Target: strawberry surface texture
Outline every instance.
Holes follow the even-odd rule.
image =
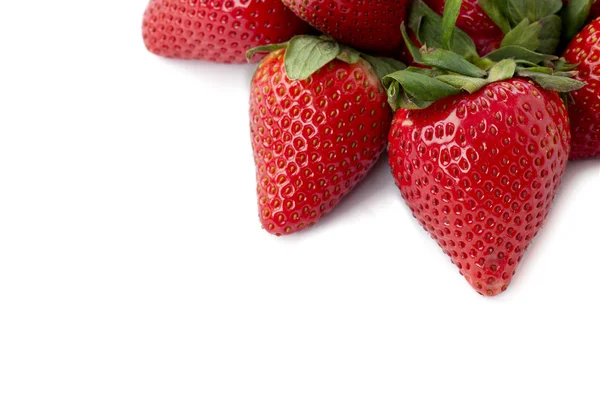
[[[572,159],[580,159],[596,157],[600,157],[600,30],[600,18],[593,21],[588,25],[572,40],[564,54],[565,59],[570,63],[577,64],[578,79],[586,83],[585,87],[571,93],[574,103],[569,105],[569,113],[571,121],[572,135]]]
[[[150,0],[143,18],[143,39],[148,50],[158,55],[173,58],[196,59],[225,63],[246,63],[245,51],[257,46],[288,41],[292,36],[308,32],[310,27],[297,17],[278,0]]]
[[[393,114],[387,103],[386,93],[377,76],[369,64],[364,59],[352,65],[335,59],[305,80],[291,81],[286,73],[284,63],[284,50],[279,50],[268,55],[261,63],[252,80],[250,104],[250,123],[252,144],[256,166],[257,190],[260,222],[267,231],[277,235],[290,234],[312,225],[333,208],[368,172],[384,151]]]
[[[389,138],[389,161],[394,178],[406,202],[417,219],[458,267],[461,273],[476,291],[483,295],[496,295],[506,290],[524,253],[543,225],[564,173],[570,149],[570,134],[567,110],[557,93],[544,90],[530,82],[519,78],[514,78],[506,81],[493,83],[473,94],[461,94],[440,100],[424,110],[399,110],[395,116]]]
[[[408,0],[282,0],[286,5],[300,17],[322,32],[341,42],[371,53],[393,56],[399,55],[402,42],[400,27],[405,18]]]

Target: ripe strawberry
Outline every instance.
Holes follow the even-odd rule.
[[[459,16],[455,26],[462,30],[472,38],[476,46],[478,53],[482,56],[500,48],[504,34],[500,28],[495,24],[481,8],[478,4],[478,0],[463,0]],[[424,0],[426,4],[439,14],[443,14],[445,4],[447,0]]]
[[[598,60],[600,56],[600,17],[589,24],[571,41],[564,54],[566,61],[577,65],[578,74],[577,78],[587,85],[581,89],[572,93],[574,104],[569,106],[572,134],[572,146],[571,159],[578,159],[600,157],[600,115],[598,107],[600,103],[600,71],[598,67]]]
[[[493,83],[472,94],[460,94],[439,100],[425,110],[400,110],[396,113],[389,138],[389,161],[396,183],[415,217],[451,258],[474,289],[484,295],[496,295],[506,289],[525,251],[542,226],[559,186],[567,161],[570,137],[567,112],[559,96],[554,92],[545,90],[531,82],[520,78],[514,78],[506,81]]]
[[[370,53],[396,56],[400,50],[402,39],[399,28],[405,17],[406,10],[409,0],[331,0],[325,4],[322,0],[282,0],[286,5],[297,15],[319,30],[329,35],[334,39]]]
[[[257,190],[260,220],[266,231],[277,235],[290,234],[312,225],[333,208],[367,173],[378,159],[385,148],[392,115],[385,91],[373,67],[358,55],[351,61],[344,62],[332,57],[299,78],[295,72],[293,59],[302,62],[311,57],[310,49],[303,54],[296,50],[308,48],[305,44],[321,40],[306,36],[294,38],[286,49],[280,49],[268,55],[260,64],[252,81],[250,104],[250,124],[253,150],[257,171]]]
[[[167,57],[204,60],[225,63],[246,63],[246,51],[253,47],[286,41],[295,35],[307,32],[311,28],[292,13],[278,0],[242,0],[238,1],[226,0],[211,1],[203,0],[150,0],[143,18],[143,36],[145,44],[149,51],[158,55]]]

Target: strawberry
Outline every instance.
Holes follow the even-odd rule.
[[[578,74],[577,78],[586,84],[583,88],[572,93],[573,103],[569,106],[572,134],[572,146],[571,159],[578,159],[600,157],[600,115],[598,107],[600,103],[600,71],[598,67],[598,60],[600,56],[600,17],[586,26],[571,42],[564,53],[564,57],[568,63],[577,64]]]
[[[151,0],[145,12],[143,22],[143,39],[148,50],[160,56],[189,59],[197,59],[225,63],[246,63],[246,51],[253,47],[286,41],[295,35],[308,32],[309,26],[299,19],[282,4],[280,0],[242,0],[238,1],[224,0],[213,1],[201,0]]]
[[[569,127],[567,113],[561,100],[555,92],[547,91],[522,78],[489,84],[485,89],[472,94],[461,94],[443,99],[424,110],[399,110],[395,116],[389,139],[389,161],[395,181],[413,214],[459,268],[461,273],[477,292],[486,295],[495,295],[506,290],[525,251],[539,231],[549,211],[564,172],[569,151]]]
[[[484,55],[496,50],[500,47],[504,34],[498,25],[496,25],[480,7],[477,0],[463,0],[456,26],[470,36],[473,40],[480,55]],[[443,14],[445,4],[447,0],[424,0],[437,14]]]
[[[399,53],[402,40],[399,29],[400,25],[404,20],[407,6],[410,0],[331,0],[325,4],[322,0],[282,0],[286,5],[297,15],[319,30],[329,35],[335,39],[359,49],[373,53],[395,56]]]
[[[290,234],[312,225],[333,208],[366,175],[385,149],[392,116],[385,91],[374,68],[378,68],[380,75],[401,67],[399,63],[370,57],[368,62],[350,49],[343,49],[336,42],[309,36],[300,36],[291,40],[287,46],[270,53],[260,64],[252,80],[250,103],[250,126],[256,170],[259,217],[264,228],[270,233],[278,235]],[[258,51],[273,50],[278,47],[271,46]]]
[[[390,104],[397,110],[390,130],[388,150],[391,171],[404,199],[418,221],[458,267],[461,273],[478,293],[488,296],[496,295],[506,290],[526,250],[543,225],[564,174],[570,148],[570,130],[567,110],[556,91],[566,92],[583,87],[581,83],[573,79],[564,60],[553,64],[554,56],[545,56],[513,47],[503,51],[511,58],[497,60],[492,58],[485,59],[486,68],[479,67],[462,56],[447,49],[416,48],[411,42],[407,42],[415,61],[427,68],[411,68],[392,73],[382,79],[390,97]],[[545,67],[534,65],[542,61]],[[517,56],[525,58],[516,62]]]

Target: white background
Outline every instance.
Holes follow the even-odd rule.
[[[383,160],[365,182],[316,227],[288,238],[274,238],[260,229],[256,210],[254,171],[247,120],[249,81],[254,67],[163,60],[147,53],[141,40],[141,18],[146,0],[38,1],[3,3],[0,43],[0,399],[123,399],[282,400],[484,398],[597,399],[600,351],[598,238],[600,185],[600,160],[570,164],[563,186],[545,229],[528,253],[508,292],[490,300],[476,294],[408,212]]]

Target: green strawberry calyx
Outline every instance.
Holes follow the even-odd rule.
[[[545,54],[553,54],[560,45],[562,26],[561,18],[558,14],[563,8],[562,0],[478,0],[478,4],[488,16],[505,34],[500,47],[517,46]],[[456,39],[452,45],[452,50],[467,57],[477,57],[477,51],[471,38],[465,33],[457,29],[455,33],[447,28],[455,23],[460,11],[462,0],[446,0],[444,8],[444,17],[440,16],[427,6],[423,0],[415,0],[408,21],[408,26],[416,35],[420,43],[426,43],[430,46],[448,48],[454,35]],[[582,0],[589,2],[594,0]]]
[[[298,35],[294,37],[287,42],[278,44],[271,44],[250,49],[247,53],[248,61],[257,53],[268,53],[282,49],[286,49],[284,57],[284,64],[288,78],[292,80],[305,80],[332,61],[336,59],[349,64],[356,64],[362,58],[372,66],[380,80],[391,73],[406,68],[404,64],[392,58],[380,57],[374,57],[356,50],[346,45],[339,43],[327,36]]]
[[[565,93],[582,88],[585,84],[573,78],[576,74],[573,70],[574,66],[556,56],[536,52],[526,47],[515,45],[507,45],[482,58],[478,56],[473,47],[469,51],[471,40],[459,30],[455,26],[462,0],[447,0],[444,15],[439,25],[445,30],[437,33],[443,43],[436,43],[440,48],[432,47],[429,41],[420,48],[411,41],[404,24],[400,27],[408,49],[415,63],[424,67],[413,66],[392,73],[384,77],[382,82],[388,93],[389,102],[392,108],[419,109],[426,108],[436,101],[446,97],[463,93],[475,93],[491,83],[518,77],[530,79],[545,89]],[[421,31],[425,35],[430,35],[425,31]]]

